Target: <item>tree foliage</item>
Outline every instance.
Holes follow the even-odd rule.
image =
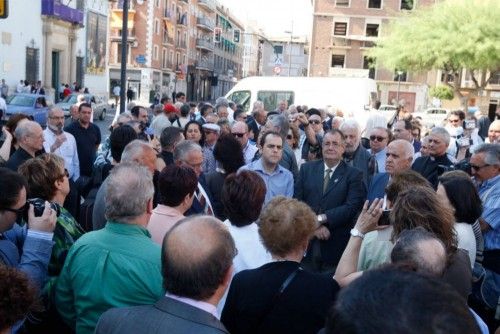
[[[454,92],[453,89],[448,86],[443,85],[439,85],[430,89],[430,96],[433,97],[443,100],[452,100],[454,96]]]
[[[399,69],[419,72],[434,69],[441,69],[457,78],[454,83],[448,83],[459,96],[459,74],[463,68],[469,69],[476,89],[485,87],[488,79],[500,70],[500,0],[444,0],[434,5],[417,9],[404,14],[402,19],[397,19],[389,25],[388,34],[380,39],[369,55],[374,58],[386,68]],[[483,73],[482,79],[479,83],[478,73]]]

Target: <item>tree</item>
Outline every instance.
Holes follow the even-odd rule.
[[[467,96],[461,92],[460,87],[462,69],[467,69],[470,74],[474,87],[471,94],[476,95],[487,86],[490,80],[500,72],[500,0],[445,0],[434,5],[407,12],[390,24],[387,35],[380,38],[375,47],[370,50],[369,56],[373,57],[386,68],[419,72],[440,68],[451,81],[445,80],[447,85],[452,88],[455,95],[461,99],[464,109],[467,105]]]
[[[433,97],[437,98],[441,100],[452,100],[454,96],[454,92],[452,88],[446,85],[437,85],[439,86],[432,87],[430,90],[430,96]]]

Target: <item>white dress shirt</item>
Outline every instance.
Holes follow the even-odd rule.
[[[63,131],[63,132],[66,137],[66,141],[63,142],[60,147],[53,152],[51,152],[51,146],[55,143],[57,135],[53,131],[47,128],[43,131],[44,133],[44,138],[45,140],[43,145],[46,152],[49,153],[53,153],[63,158],[65,162],[65,167],[68,171],[70,178],[75,181],[80,177],[80,170],[78,154],[77,150],[76,141],[73,135],[67,132]]]

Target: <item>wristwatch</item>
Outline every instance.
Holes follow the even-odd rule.
[[[354,228],[350,230],[350,235],[354,237],[361,237],[359,238],[364,239],[365,234],[361,233],[358,229]]]
[[[323,214],[319,214],[321,215],[317,215],[317,220],[320,225],[324,223],[326,223],[326,216]]]

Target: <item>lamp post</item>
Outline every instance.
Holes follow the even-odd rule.
[[[399,107],[399,102],[400,88],[401,76],[404,72],[399,70],[397,71],[398,79],[398,86],[396,99],[397,107]]]
[[[123,0],[122,21],[122,26],[121,47],[122,45],[121,54],[121,62],[120,85],[120,114],[125,112],[126,92],[126,71],[127,61],[128,41],[127,43],[128,37],[128,18],[129,0]]]

